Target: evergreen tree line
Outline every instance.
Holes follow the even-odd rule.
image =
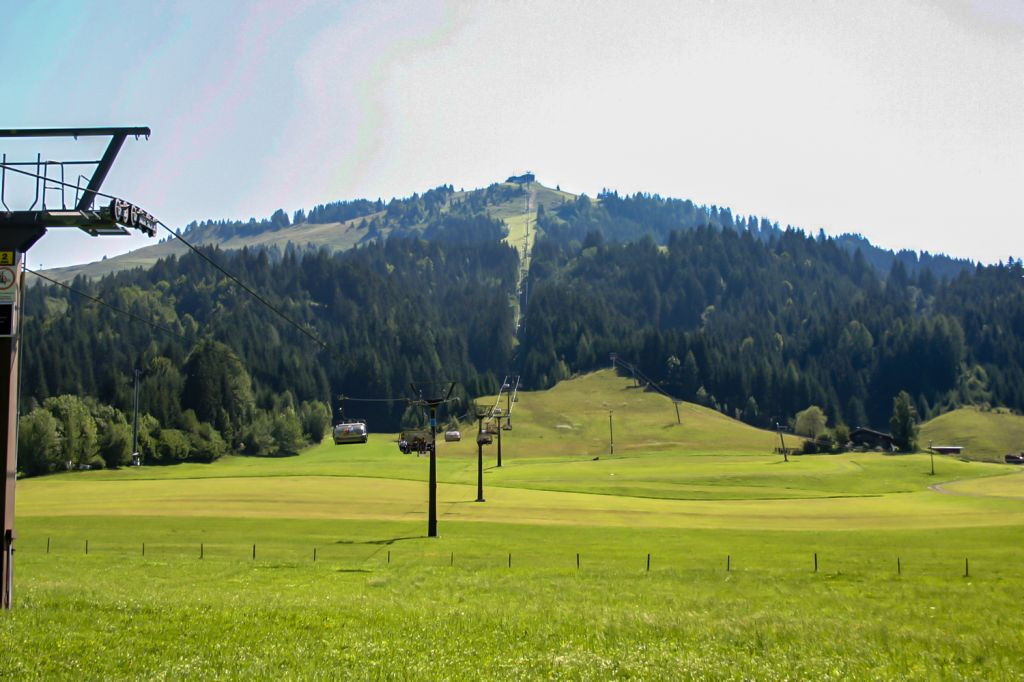
[[[132,412],[135,369],[140,370],[140,449],[148,461],[209,460],[226,451],[284,455],[322,437],[344,395],[346,416],[367,418],[372,431],[394,431],[423,417],[408,407],[411,383],[449,379],[459,382],[458,399],[445,418],[457,416],[473,396],[493,393],[506,370],[517,368],[530,388],[545,388],[574,373],[605,366],[612,351],[628,359],[680,398],[699,402],[756,425],[768,427],[816,404],[833,424],[886,426],[896,395],[905,390],[915,412],[926,418],[960,404],[1001,405],[1024,410],[1022,262],[972,268],[942,256],[911,259],[891,253],[887,272],[848,242],[807,235],[760,218],[650,195],[585,197],[539,213],[524,318],[517,347],[511,306],[518,265],[516,250],[501,242],[505,226],[487,214],[493,204],[526,199],[522,187],[502,184],[457,196],[449,185],[393,202],[340,202],[315,208],[316,220],[366,214],[374,236],[351,251],[250,249],[206,252],[326,345],[326,350],[289,322],[276,316],[194,254],[163,259],[151,268],[73,282],[74,287],[168,330],[165,334],[55,286],[33,285],[25,298],[23,412],[37,443],[66,442],[74,428],[54,401],[80,396],[99,433],[115,433]],[[124,451],[100,444],[68,458],[45,454],[25,471],[40,472],[71,465],[124,463]],[[283,229],[289,218],[280,211],[253,229]]]
[[[290,319],[323,341],[326,350],[286,321],[272,313],[194,254],[162,260],[150,269],[118,273],[94,282],[79,277],[71,286],[166,329],[166,334],[56,286],[32,286],[26,296],[23,396],[27,414],[62,394],[88,396],[127,415],[133,407],[134,369],[142,369],[140,403],[145,423],[164,432],[179,430],[184,439],[168,433],[178,446],[142,450],[148,461],[208,459],[226,450],[260,454],[285,454],[321,437],[345,394],[347,415],[369,419],[372,428],[393,431],[418,415],[406,409],[412,383],[446,378],[460,382],[458,410],[469,396],[495,391],[511,361],[514,335],[510,296],[514,288],[518,258],[514,249],[502,243],[503,223],[486,218],[446,215],[426,228],[432,240],[397,235],[342,253],[290,250],[273,260],[265,250],[207,251],[208,255],[264,296]],[[222,438],[223,446],[208,451],[185,443],[207,428]],[[357,402],[359,398],[395,398],[392,402]]]
[[[789,421],[798,410],[820,404],[834,424],[886,426],[895,396],[902,390],[912,396],[916,410],[924,419],[962,404],[1001,405],[1024,410],[1024,336],[1024,289],[1020,261],[962,270],[952,279],[938,276],[926,266],[909,273],[900,258],[893,259],[890,271],[883,276],[856,250],[852,254],[834,240],[793,230],[756,232],[688,222],[695,214],[685,202],[604,195],[600,204],[584,198],[550,213],[538,212],[539,237],[532,256],[529,298],[520,350],[524,382],[532,388],[545,388],[572,373],[609,365],[609,354],[618,352],[681,399],[697,401],[761,427]],[[655,226],[646,233],[638,225]]]

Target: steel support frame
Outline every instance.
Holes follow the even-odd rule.
[[[2,513],[3,527],[0,539],[0,608],[10,609],[13,602],[13,563],[16,537],[15,522],[15,497],[17,466],[18,410],[20,349],[20,337],[19,333],[21,281],[24,274],[20,256],[32,246],[46,231],[45,227],[30,225],[0,230],[0,251],[14,252],[16,272],[13,307],[15,314],[11,337],[0,337],[0,445],[3,449],[3,465],[4,479],[0,491],[0,509]]]

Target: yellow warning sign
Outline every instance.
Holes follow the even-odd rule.
[[[11,265],[15,264],[15,251],[0,251],[0,266]]]

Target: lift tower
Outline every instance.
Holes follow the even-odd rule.
[[[455,386],[455,382],[429,382],[418,385],[410,383],[410,387],[417,398],[411,404],[429,408],[430,418],[431,437],[429,463],[428,496],[428,537],[437,537],[437,489],[436,466],[436,450],[437,412],[438,407],[449,401]]]
[[[23,255],[52,227],[76,227],[93,236],[129,234],[128,227],[155,237],[157,222],[150,214],[120,199],[111,199],[108,204],[96,207],[98,192],[127,137],[150,136],[149,127],[110,127],[103,128],[0,129],[0,145],[7,146],[12,138],[55,138],[108,137],[109,141],[101,158],[96,160],[52,161],[37,153],[35,160],[9,160],[5,150],[0,163],[0,450],[4,479],[0,489],[0,510],[3,525],[0,543],[0,608],[11,609],[13,594],[13,567],[15,532],[15,490],[17,467],[18,399],[20,311],[24,268]],[[7,202],[28,201],[27,196],[34,196],[26,210],[12,210]],[[60,207],[46,204],[53,194],[60,194]]]

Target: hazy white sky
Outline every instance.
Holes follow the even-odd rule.
[[[150,141],[128,141],[103,190],[133,201],[174,227],[195,219],[259,217],[340,199],[404,196],[444,183],[477,188],[529,168],[543,183],[593,195],[603,187],[692,199],[826,233],[860,232],[881,246],[942,252],[990,262],[1024,254],[1024,4],[1021,0],[557,2],[428,3],[203,0],[172,2],[13,1],[0,24],[0,128],[145,124],[154,130]],[[53,230],[30,252],[31,265],[49,267],[88,261],[143,245],[142,238],[90,238],[69,230]],[[96,144],[80,140],[63,151],[43,149],[54,158],[99,157]],[[25,157],[36,148],[0,140],[0,151]]]

